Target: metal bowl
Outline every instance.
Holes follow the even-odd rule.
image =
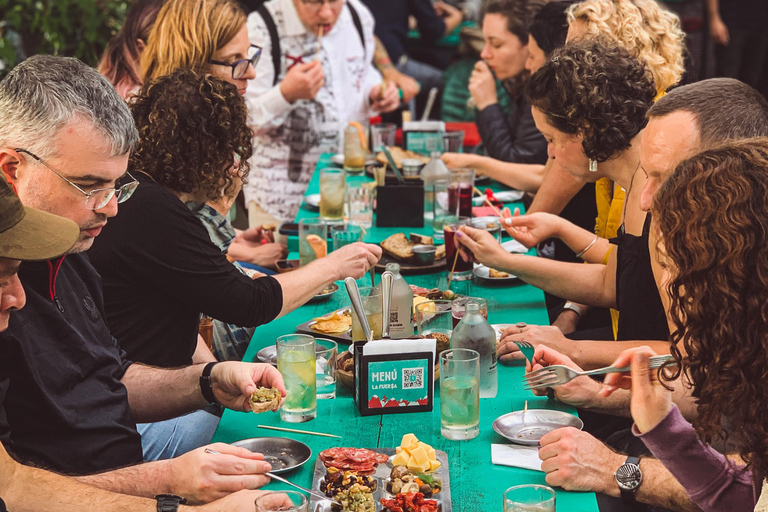
[[[421,170],[424,165],[420,160],[416,159],[403,159],[402,162],[402,170],[404,176],[417,176]]]
[[[498,434],[515,443],[536,446],[543,435],[560,428],[570,426],[581,430],[583,426],[583,421],[576,416],[562,411],[543,409],[530,409],[526,411],[515,411],[501,416],[494,421],[492,427]]]
[[[278,437],[261,437],[242,440],[232,443],[233,446],[242,447],[254,452],[263,454],[264,460],[272,466],[272,473],[284,473],[296,469],[310,459],[312,452],[308,445],[293,439]]]
[[[413,250],[414,259],[417,264],[422,265],[430,265],[434,263],[435,259],[436,249],[436,245],[415,245],[412,250]]]

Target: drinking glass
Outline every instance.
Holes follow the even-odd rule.
[[[455,246],[454,235],[460,226],[468,225],[469,217],[463,217],[449,216],[444,219],[444,239],[446,251],[446,271],[450,274],[453,269],[452,280],[457,281],[470,280],[474,266],[472,260],[466,262],[457,251]],[[469,251],[465,247],[464,251]]]
[[[433,217],[433,228],[435,240],[442,241],[444,236],[443,231],[445,218],[452,214],[449,208],[449,196],[448,192],[450,184],[450,180],[436,180],[432,186],[432,202],[431,202]]]
[[[327,253],[327,229],[325,220],[318,218],[310,218],[299,220],[299,243],[300,265],[304,266],[320,257],[324,257]]]
[[[443,152],[450,152],[461,153],[463,150],[464,135],[465,137],[464,131],[448,131],[443,134]]]
[[[343,219],[344,213],[345,187],[345,171],[341,169],[329,167],[320,170],[320,217],[327,220],[339,220]]]
[[[497,241],[501,242],[501,223],[498,218],[492,217],[482,217],[473,219],[470,223],[470,226],[474,228],[488,231]]]
[[[449,210],[452,215],[472,217],[472,200],[474,187],[475,171],[472,169],[451,169],[451,183],[448,189],[449,205]]]
[[[360,173],[364,170],[366,155],[368,147],[368,121],[366,117],[353,120],[363,128],[359,131],[356,126],[352,125],[346,127],[344,131],[344,169],[349,172],[354,173]]]
[[[442,353],[440,357],[440,399],[441,433],[446,439],[455,440],[464,440],[476,438],[479,433],[479,352],[469,349],[452,349]]]
[[[333,251],[337,250],[342,247],[357,242],[361,242],[363,239],[363,229],[358,225],[348,224],[346,225],[338,225],[331,227],[331,234],[333,245]]]
[[[360,287],[359,290],[367,320],[373,335],[373,339],[381,339],[382,325],[382,312],[381,293],[378,289],[371,287]],[[355,312],[352,309],[352,328],[351,333],[352,341],[365,341],[365,335]]]
[[[336,365],[338,353],[338,344],[330,339],[315,338],[316,362],[316,391],[318,399],[331,399],[336,397]]]
[[[480,313],[484,316],[487,321],[488,317],[488,311],[487,302],[484,298],[470,297],[464,297],[453,300],[451,308],[452,314],[453,327],[454,329],[466,312],[466,307],[469,302],[473,302],[479,304],[480,308]]]
[[[373,220],[373,189],[370,182],[366,181],[359,181],[350,179],[347,184],[346,197],[347,209],[346,213],[350,223],[356,224],[366,229],[371,229]]]
[[[417,331],[419,335],[428,335],[434,333],[444,333],[450,337],[452,332],[453,326],[451,322],[451,301],[447,300],[433,300],[435,301],[423,302],[416,305],[416,311]]]
[[[397,126],[392,123],[382,123],[371,126],[372,151],[377,152],[382,151],[382,146],[391,147],[395,145],[396,130]]]
[[[280,491],[278,492],[270,492],[259,497],[255,502],[256,512],[308,512],[308,500],[304,495],[296,491]]]
[[[315,341],[312,336],[299,334],[291,334],[278,337],[276,342],[277,348],[277,361],[278,369],[282,375],[287,393],[286,399],[280,411],[280,416],[283,421],[296,423],[308,421],[316,417],[316,375],[315,370],[316,360]]]
[[[506,490],[503,495],[503,507],[504,512],[555,512],[556,508],[556,500],[555,491],[550,487],[541,485],[529,484],[512,487]]]

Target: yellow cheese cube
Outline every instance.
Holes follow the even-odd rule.
[[[408,463],[410,459],[410,456],[404,451],[403,451],[399,453],[393,458],[393,465],[398,465],[407,466]]]
[[[423,466],[425,463],[428,464],[429,460],[426,450],[423,447],[419,446],[411,451],[411,455],[418,465]]]
[[[418,446],[418,440],[414,434],[410,433],[404,435],[401,442],[400,446],[404,449],[409,451]]]
[[[415,458],[412,457],[406,467],[412,472],[417,473],[423,473],[429,470],[429,462],[422,464],[418,463]]]
[[[396,447],[396,454],[402,453],[400,452],[404,450],[403,449],[402,447]]]
[[[439,461],[435,460],[430,460],[429,463],[429,467],[428,471],[433,471],[437,470],[440,466],[441,464]]]
[[[427,454],[430,460],[436,461],[436,453],[434,448],[430,447],[429,448],[427,451]]]

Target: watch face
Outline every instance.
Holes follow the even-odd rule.
[[[631,491],[637,489],[642,481],[642,474],[638,465],[630,463],[626,463],[619,467],[615,474],[616,481],[621,489]]]

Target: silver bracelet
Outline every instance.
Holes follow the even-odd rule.
[[[597,241],[599,237],[597,236],[599,235],[595,235],[595,237],[582,251],[577,254],[576,255],[577,258],[581,258]]]

